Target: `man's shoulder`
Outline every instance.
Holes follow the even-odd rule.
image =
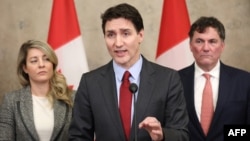
[[[222,63],[221,65],[221,69],[222,73],[226,73],[225,72],[233,74],[243,75],[249,77],[250,75],[250,73],[247,71],[241,68],[238,68],[233,66],[227,65]]]
[[[168,71],[172,72],[176,72],[178,71],[174,69],[169,67],[158,64],[154,62],[148,61],[145,63],[149,63],[147,64],[151,65],[151,67],[157,70]]]
[[[178,69],[179,74],[193,73],[194,71],[194,64],[187,66],[179,70]]]
[[[111,72],[113,71],[113,67],[112,62],[110,62],[106,64],[94,69],[87,72],[82,75],[86,78],[90,78],[91,79],[97,76],[103,75],[107,75],[106,74]]]

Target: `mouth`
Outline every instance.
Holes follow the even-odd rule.
[[[118,50],[114,51],[115,53],[118,57],[122,57],[122,56],[126,55],[127,50]]]
[[[200,56],[202,57],[211,57],[211,55],[205,54],[203,55]]]
[[[47,73],[46,71],[42,71],[38,72],[39,75],[43,75]]]

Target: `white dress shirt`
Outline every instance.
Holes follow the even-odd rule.
[[[208,72],[204,72],[195,62],[195,66],[194,83],[194,99],[195,109],[199,120],[200,120],[201,108],[202,98],[203,90],[205,85],[206,79],[203,75],[205,73],[207,73],[211,75],[210,80],[212,85],[213,97],[213,102],[214,110],[216,109],[216,105],[218,97],[219,79],[220,66],[220,62],[218,60],[218,62],[214,68],[210,71]]]
[[[39,138],[40,141],[49,141],[51,137],[53,131],[54,123],[54,112],[53,108],[50,103],[47,97],[41,97],[32,95],[33,102],[33,106],[34,122],[36,130],[38,134]]]

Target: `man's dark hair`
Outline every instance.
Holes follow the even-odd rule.
[[[190,40],[192,39],[195,31],[199,32],[200,33],[204,33],[206,29],[206,28],[211,27],[216,29],[220,37],[224,42],[225,38],[225,30],[224,26],[219,20],[214,17],[203,17],[205,16],[201,17],[192,24],[190,29],[189,34]]]
[[[134,7],[126,3],[124,3],[111,7],[108,9],[102,14],[101,13],[102,24],[102,28],[104,35],[105,33],[105,28],[106,22],[111,20],[114,19],[120,18],[124,18],[132,22],[137,32],[142,31],[140,30],[144,29],[143,22],[142,18],[138,10]]]

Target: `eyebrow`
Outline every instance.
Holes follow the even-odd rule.
[[[131,31],[131,29],[127,28],[120,28],[119,31]],[[106,30],[106,32],[115,32],[115,30],[111,29],[110,30]]]
[[[28,59],[36,58],[37,60],[38,56],[32,56],[29,58]],[[43,58],[48,56],[46,55],[45,53],[42,57]]]

